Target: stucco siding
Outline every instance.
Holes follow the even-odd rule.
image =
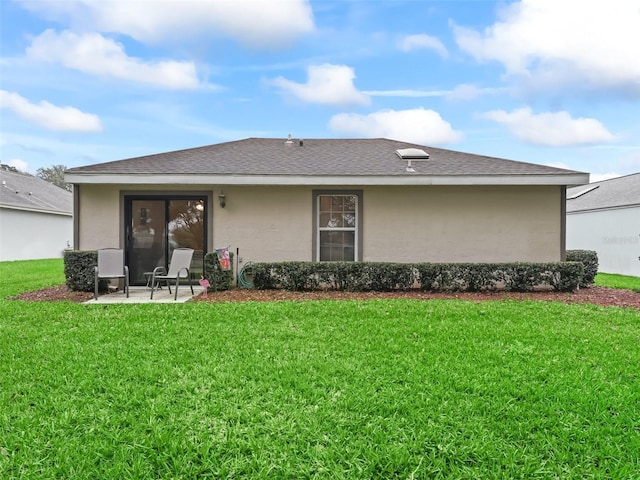
[[[560,261],[561,252],[561,187],[469,186],[465,187],[431,187],[369,188],[364,192],[364,260],[410,262],[422,261],[447,262]]]
[[[56,258],[62,257],[64,249],[73,243],[73,218],[69,215],[53,214],[6,208],[0,208],[0,261],[8,261],[33,259]]]
[[[79,244],[76,248],[80,250],[92,250],[102,248],[122,246],[120,235],[123,221],[120,217],[119,190],[118,186],[88,186],[82,185],[80,189],[80,207],[78,212],[79,232]]]
[[[597,252],[599,261],[599,271],[625,275],[640,276],[640,207],[636,207],[569,213],[567,217],[567,248],[593,250]]]
[[[334,190],[362,192],[362,208],[360,212],[362,241],[361,257],[364,261],[433,262],[559,261],[562,249],[561,186],[441,186],[367,187],[354,189],[341,185]],[[207,213],[209,226],[208,249],[229,247],[245,261],[312,261],[314,256],[313,186],[225,186],[226,206],[222,209],[218,203],[219,186],[196,186],[179,190],[185,192],[208,190],[213,192]],[[122,193],[118,186],[82,185],[80,191],[79,225],[80,249],[88,249],[124,245]],[[124,191],[144,191],[149,187],[128,186]]]
[[[245,261],[312,261],[312,189],[307,187],[233,187],[223,189],[228,200],[225,209],[220,208],[217,201],[217,192],[214,196],[213,223],[214,248],[230,246],[234,252],[239,248],[239,256]]]

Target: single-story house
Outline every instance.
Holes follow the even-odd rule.
[[[587,173],[454,151],[386,139],[305,139],[251,138],[219,144],[68,169],[64,179],[74,185],[74,241],[77,249],[94,249],[111,246],[124,247],[133,283],[144,283],[144,272],[166,263],[173,246],[186,246],[202,252],[229,246],[240,262],[313,261],[469,262],[560,261],[565,257],[565,186],[589,183]]]
[[[72,193],[34,176],[16,171],[5,165],[0,165],[0,261],[5,261],[62,257],[64,249],[72,247],[73,233],[73,197]]]
[[[640,277],[640,173],[637,173],[567,189],[567,244],[569,249],[585,249],[597,251],[599,260],[599,271]]]

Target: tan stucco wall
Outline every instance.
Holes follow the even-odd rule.
[[[227,199],[227,205],[223,210],[218,205],[216,192],[214,196],[214,248],[230,246],[234,252],[239,248],[239,256],[246,261],[312,261],[312,222],[311,218],[312,202],[311,187],[225,187],[224,191]]]
[[[79,250],[90,250],[111,247],[123,247],[120,236],[122,220],[120,219],[119,210],[120,203],[118,187],[109,185],[81,185],[79,191],[80,207],[76,213],[79,230],[79,241],[75,248]]]
[[[369,188],[365,190],[364,209],[364,261],[381,261],[390,260],[402,262],[428,261],[435,262],[553,261],[559,261],[561,253],[561,187],[501,186],[432,186],[428,187],[408,187],[395,189]]]
[[[560,261],[562,245],[561,186],[417,186],[413,187],[369,187],[354,189],[363,191],[362,231],[363,235],[362,260],[407,262],[422,261],[488,262],[495,261]],[[227,203],[223,210],[218,204],[219,187],[200,186],[184,192],[208,190],[213,192],[209,213],[213,234],[209,239],[209,249],[228,246],[246,261],[313,260],[312,187],[224,187]],[[79,234],[79,249],[93,249],[108,246],[123,245],[120,189],[115,186],[82,185],[80,189]],[[150,187],[127,186],[126,191],[142,191]],[[349,187],[336,187],[347,191]]]

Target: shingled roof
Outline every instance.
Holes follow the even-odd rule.
[[[0,168],[0,207],[42,212],[68,215],[72,215],[73,207],[73,194],[53,184],[28,174],[10,171],[4,168]]]
[[[512,183],[557,184],[583,184],[588,182],[588,174],[536,164],[520,162],[384,139],[321,139],[291,140],[268,138],[248,138],[248,139],[74,168],[67,170],[65,179],[71,183],[138,183],[143,179],[146,183],[191,184],[197,183],[234,184],[349,184],[359,185],[461,183]],[[407,159],[402,159],[396,152],[401,149],[423,149],[429,155],[428,159],[413,160],[409,170]]]
[[[567,189],[567,213],[593,210],[617,208],[640,207],[640,173],[637,173],[593,183],[585,186]]]

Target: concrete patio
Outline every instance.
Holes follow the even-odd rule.
[[[191,294],[191,290],[188,285],[181,285],[178,291],[178,295],[177,300],[174,300],[175,291],[173,287],[171,294],[166,286],[155,290],[153,300],[150,299],[151,290],[145,286],[140,287],[136,286],[130,288],[128,299],[122,289],[115,292],[101,294],[96,301],[93,298],[83,303],[88,305],[93,304],[129,304],[152,303],[184,303],[203,293],[203,288],[198,285],[194,285],[194,295]]]

